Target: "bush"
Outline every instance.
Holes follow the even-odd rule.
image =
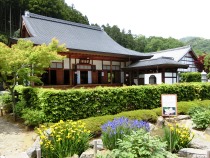
[[[181,73],[180,75],[181,79],[181,82],[201,82],[201,73],[199,72],[184,72],[186,73]]]
[[[45,113],[46,117],[46,121],[51,122],[56,122],[60,120],[65,120],[70,119],[75,120],[98,116],[109,115],[113,115],[119,113],[123,111],[128,111],[140,109],[151,109],[155,108],[160,107],[161,103],[160,98],[162,94],[177,94],[178,98],[178,101],[186,101],[198,99],[206,99],[210,98],[210,83],[181,83],[183,84],[164,85],[166,84],[158,85],[134,86],[124,87],[110,88],[110,87],[90,89],[79,89],[63,90],[45,89],[39,88],[23,87],[18,90],[22,96],[19,98],[23,99],[29,107],[33,107],[35,109],[41,109]]]
[[[117,145],[118,143],[118,148],[113,150],[110,157],[121,158],[163,158],[168,157],[172,158],[173,157],[178,157],[165,150],[166,146],[166,142],[161,142],[159,138],[150,136],[150,134],[145,132],[144,130],[139,130],[137,131],[132,131],[131,135],[125,135],[123,139],[118,140]]]
[[[101,126],[102,130],[102,138],[103,144],[107,149],[111,150],[117,147],[117,143],[116,143],[118,139],[121,139],[125,136],[123,135],[127,135],[131,134],[132,131],[137,131],[135,130],[143,129],[148,132],[149,130],[149,125],[147,122],[135,120],[130,120],[126,118],[122,117],[120,118],[115,119],[112,121],[110,121],[105,124]]]
[[[51,158],[55,158],[60,157],[58,158],[70,157],[74,155],[74,154],[81,155],[88,147],[88,142],[90,138],[89,131],[85,128],[85,124],[80,121],[75,122],[71,121],[63,122],[61,119],[61,121],[49,127],[49,129],[48,130],[46,126],[41,126],[41,128],[37,128],[37,132],[40,137],[41,141],[42,156],[45,157]]]
[[[22,117],[22,115],[24,111],[24,110],[26,107],[26,102],[23,100],[19,101],[18,101],[15,106],[15,112],[17,116]]]
[[[192,116],[192,120],[196,127],[196,128],[201,129],[205,129],[209,126],[210,122],[210,110],[204,110],[206,111],[197,112],[199,113],[194,113]]]
[[[190,142],[193,138],[194,136],[191,132],[189,128],[181,126],[182,125],[176,124],[177,125],[168,124],[168,125],[164,127],[164,138],[163,140],[167,142],[167,150],[173,152],[177,152],[181,149],[183,148],[187,148]]]
[[[196,114],[200,113],[206,110],[206,108],[202,106],[194,106],[196,107],[192,107],[188,110],[188,114],[192,117]]]
[[[13,102],[12,104],[12,98],[10,94],[9,93],[5,93],[0,96],[1,98],[1,102],[2,106],[4,109],[6,113],[12,113],[13,111],[12,106]]]
[[[28,126],[33,126],[31,127],[37,126],[45,121],[45,114],[44,112],[39,110],[35,110],[27,108],[28,109],[24,109],[23,112],[22,117],[24,120],[24,124]]]

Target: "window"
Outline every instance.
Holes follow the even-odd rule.
[[[187,53],[180,61],[181,63],[189,65],[188,69],[183,69],[179,68],[178,71],[183,72],[196,72],[197,70],[195,63],[194,64],[195,61],[189,53]]]
[[[63,63],[61,62],[52,62],[50,66],[50,68],[63,68]]]
[[[155,75],[151,75],[149,78],[149,84],[157,84]]]
[[[165,83],[170,84],[178,82],[177,81],[177,73],[173,72],[165,72]]]
[[[111,66],[109,65],[103,65],[103,70],[111,70]],[[120,66],[118,65],[112,65],[112,70],[120,70]]]

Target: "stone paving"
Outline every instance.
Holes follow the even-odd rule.
[[[33,137],[35,135],[33,131],[26,131],[25,129],[20,127],[18,123],[13,123],[6,121],[8,120],[0,116],[0,158],[5,156],[7,158],[17,155],[20,153],[21,153],[28,149],[33,143],[34,142]]]

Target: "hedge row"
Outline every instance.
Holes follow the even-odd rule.
[[[94,136],[96,136],[100,135],[101,131],[101,126],[105,123],[114,119],[114,118],[121,117],[126,117],[131,119],[135,119],[147,121],[154,123],[157,121],[157,117],[160,116],[161,116],[161,107],[149,110],[138,110],[126,112],[124,112],[114,115],[110,115],[94,117],[93,117],[81,120],[84,122],[85,122],[86,126],[91,132]],[[206,107],[210,106],[210,100],[205,100],[201,101],[199,100],[195,100],[197,101],[192,101],[188,102],[184,101],[182,102],[178,102],[178,114],[188,114],[189,109],[196,106],[202,106]]]
[[[101,87],[93,89],[82,89],[60,90],[48,89],[25,87],[20,88],[16,89],[22,94],[21,99],[25,101],[27,106],[36,109],[41,110],[45,113],[46,117],[45,122],[56,122],[60,120],[65,120],[70,119],[75,120],[82,119],[95,116],[110,115],[116,114],[124,111],[128,111],[140,109],[151,109],[159,107],[161,106],[160,100],[161,94],[177,94],[178,98],[178,101],[185,101],[197,99],[210,99],[210,83],[181,83],[183,84],[164,85],[166,84],[158,85],[139,86],[135,86],[112,88],[108,87],[104,88]]]
[[[181,73],[180,75],[181,79],[181,82],[201,82],[201,73],[199,72],[184,72],[186,73]]]

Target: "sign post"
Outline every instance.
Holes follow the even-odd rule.
[[[177,116],[177,95],[175,94],[162,94],[161,97],[162,113],[163,118],[164,117]],[[171,142],[172,141],[171,138],[171,129],[170,132],[170,151],[172,151]]]
[[[161,97],[162,112],[162,116],[169,116],[167,117],[173,116],[177,116],[177,95],[175,94],[162,94]]]

